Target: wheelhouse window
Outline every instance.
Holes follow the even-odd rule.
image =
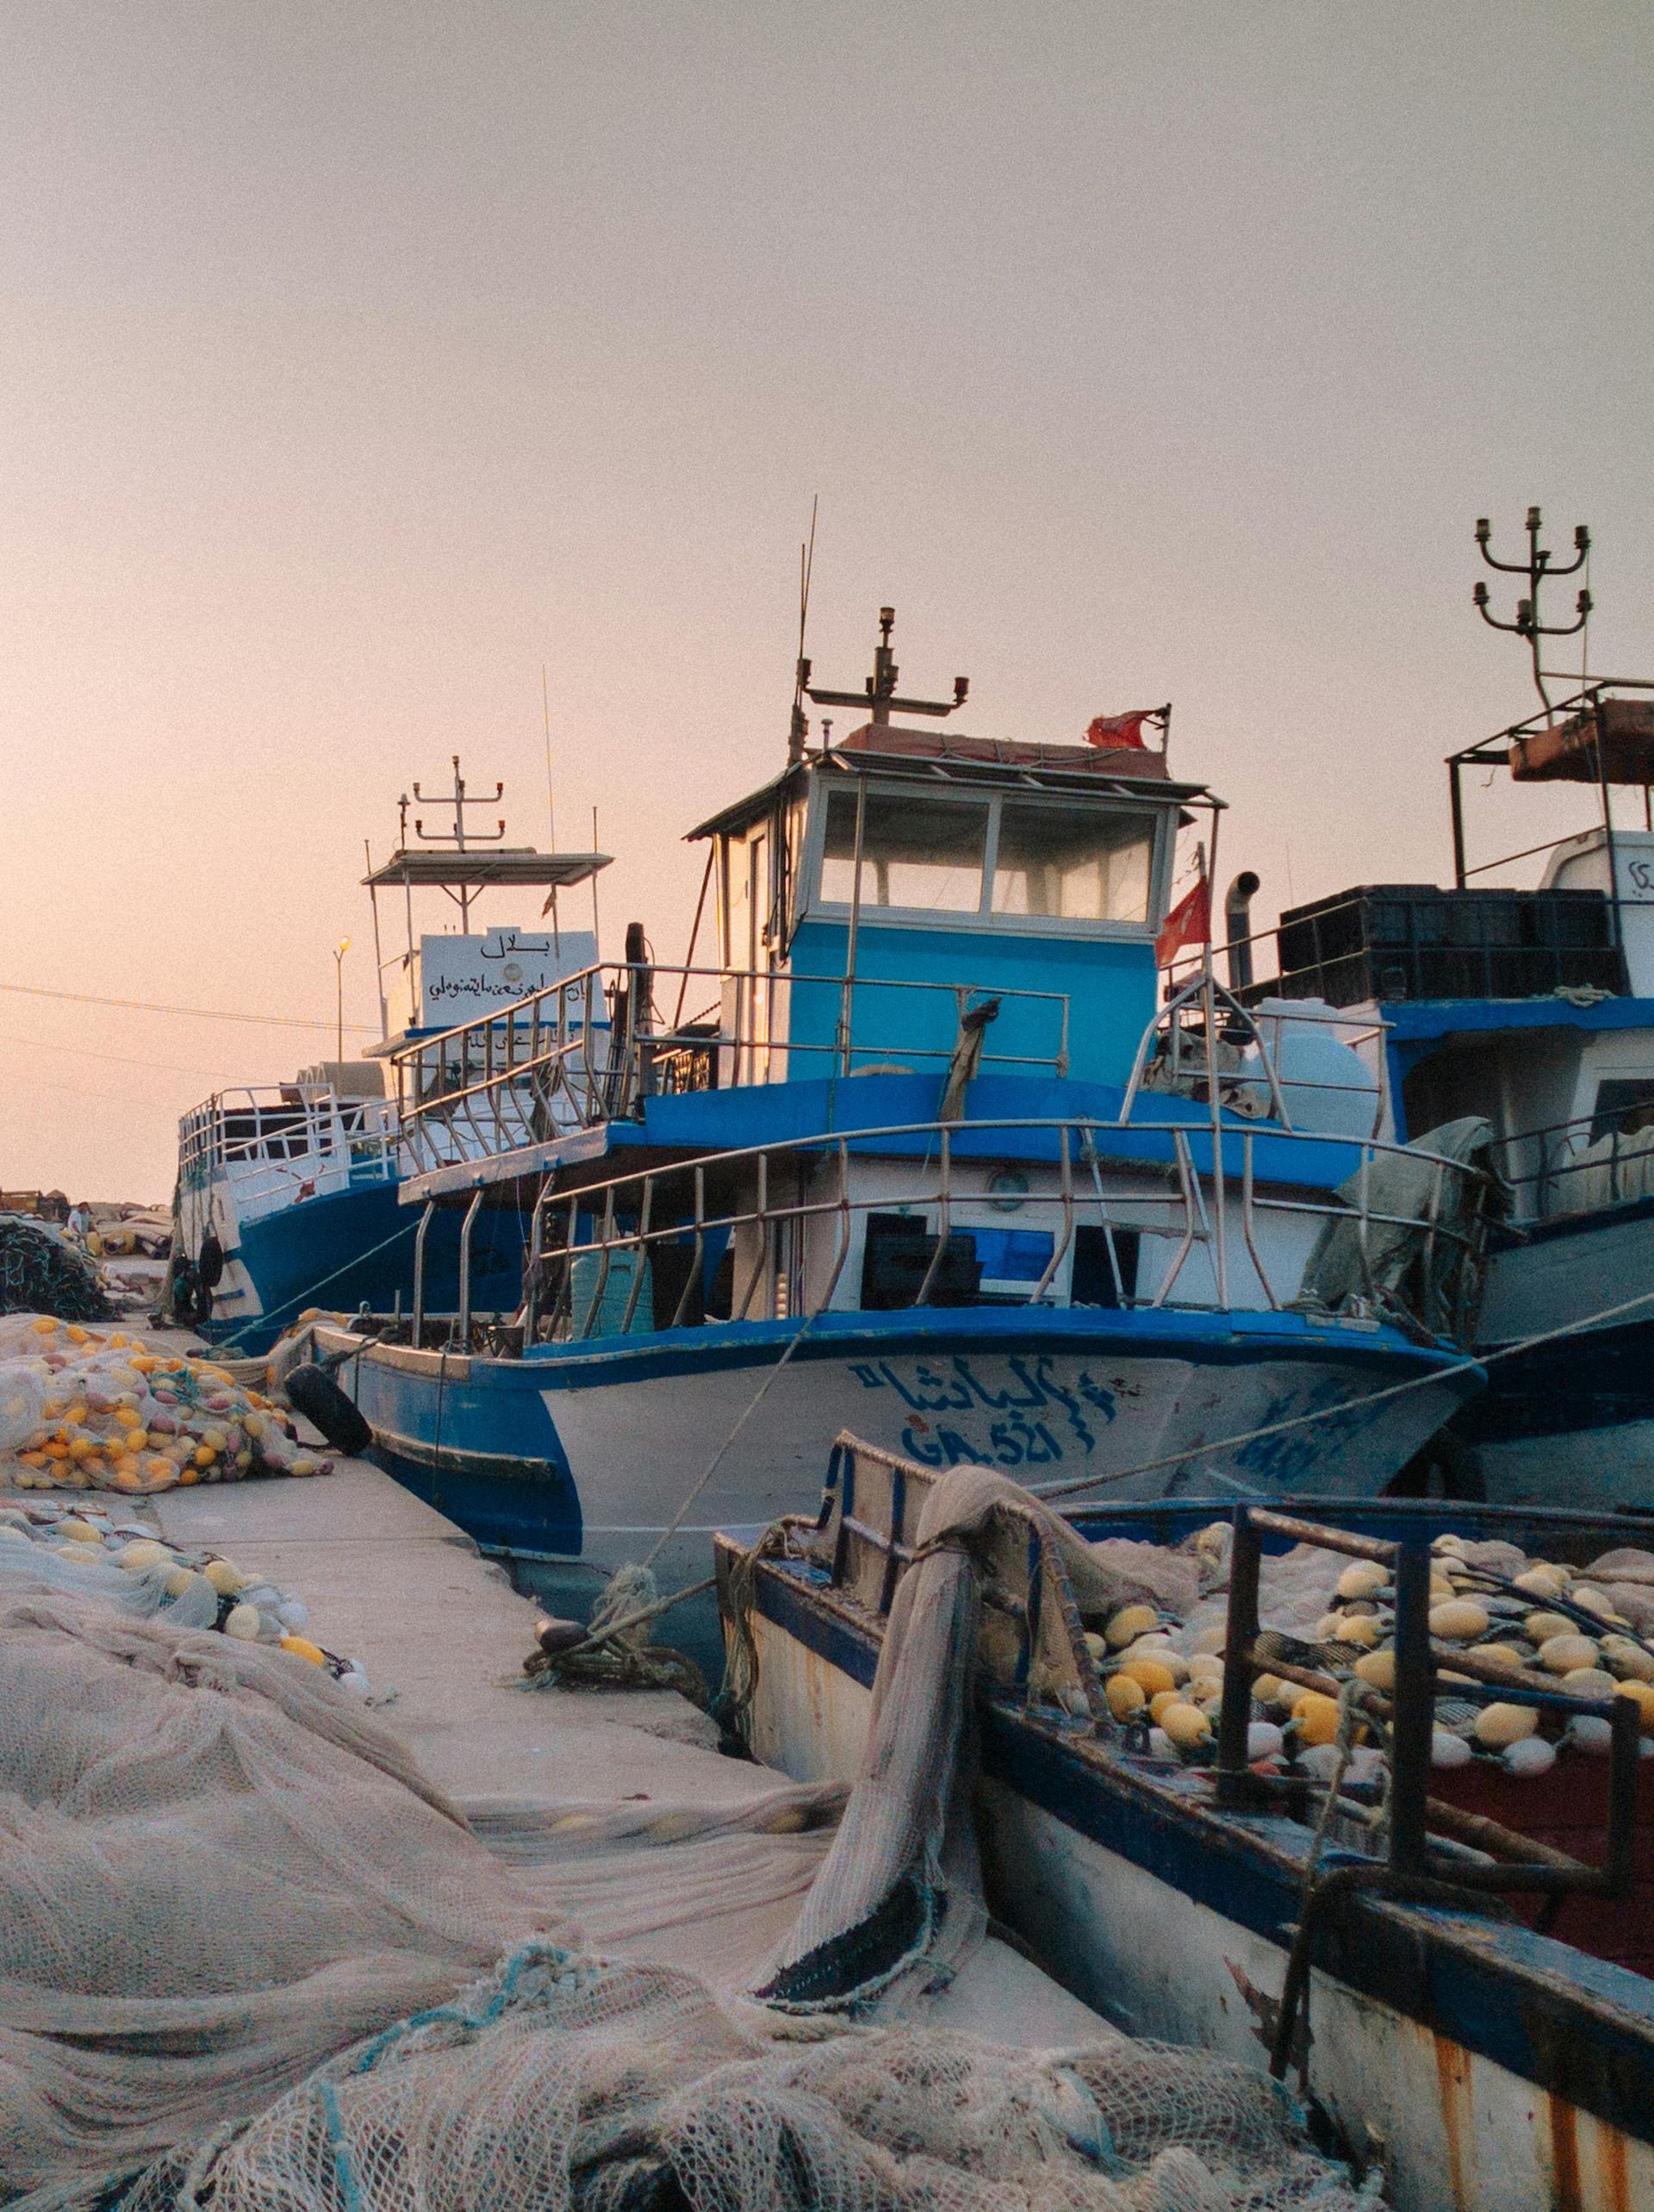
[[[1154,834],[1153,821],[1136,815],[1072,812],[1006,801],[1002,805],[991,908],[997,914],[1142,924],[1148,919]]]
[[[986,794],[881,788],[867,785],[861,852],[860,905],[863,913],[883,911],[1143,929],[1150,925],[1162,808]],[[857,788],[843,783],[826,791],[817,899],[828,907],[849,908],[857,898]]]
[[[888,908],[968,914],[980,912],[991,808],[986,802],[924,799],[867,789],[861,844],[860,900],[862,910]],[[855,896],[857,793],[843,788],[830,792],[821,880],[822,899],[848,907]]]

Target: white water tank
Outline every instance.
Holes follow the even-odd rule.
[[[1654,833],[1616,828],[1614,836],[1615,876],[1619,894],[1619,919],[1632,996],[1654,997]],[[1608,890],[1610,882],[1606,837],[1599,827],[1558,846],[1543,877],[1542,888]]]
[[[1266,998],[1253,1008],[1265,1049],[1272,1062],[1289,1120],[1295,1130],[1348,1137],[1373,1135],[1380,1115],[1381,1089],[1375,1070],[1339,1033],[1350,1021],[1322,1000]],[[1262,1061],[1255,1044],[1243,1053],[1240,1073],[1247,1081],[1248,1101],[1261,1113],[1274,1110]]]

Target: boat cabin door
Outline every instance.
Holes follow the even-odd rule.
[[[774,952],[772,826],[767,819],[752,824],[743,832],[728,832],[719,838],[718,876],[723,978],[720,1026],[728,1044],[721,1081],[739,1086],[777,1080],[781,1071],[774,1066]]]

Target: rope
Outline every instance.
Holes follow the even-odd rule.
[[[1207,1442],[1111,1474],[1089,1474],[1058,1482],[1025,1486],[1034,1496],[1058,1497],[1129,1480],[1141,1474],[1184,1463],[1202,1455],[1231,1449],[1275,1436],[1347,1415],[1460,1374],[1480,1371],[1546,1343],[1565,1339],[1654,1303],[1653,1289],[1554,1329],[1539,1332],[1481,1355],[1466,1358],[1360,1397],[1268,1424],[1248,1431]]]
[[[716,1576],[684,1587],[613,1623],[603,1621],[600,1604],[594,1631],[580,1644],[554,1655],[532,1654],[525,1668],[533,1679],[544,1679],[575,1661],[575,1673],[611,1679],[616,1686],[662,1686],[662,1666],[624,1641],[624,1633],[714,1586]],[[760,1385],[639,1566],[618,1568],[610,1585],[621,1576],[652,1577],[653,1562],[677,1531],[724,1461],[726,1455],[812,1326],[817,1312],[808,1312],[777,1360],[766,1372]]]
[[[740,1551],[729,1569],[724,1611],[731,1631],[726,1648],[724,1679],[708,1710],[711,1717],[730,1735],[743,1735],[743,1723],[758,1683],[759,1661],[752,1626],[755,1571],[761,1560],[785,1554],[789,1518],[786,1517],[772,1523],[751,1548]]]
[[[788,1364],[817,1318],[814,1311],[807,1314],[780,1357],[768,1371],[755,1393],[727,1435],[699,1479],[686,1495],[669,1524],[662,1530],[641,1565],[649,1569],[667,1542],[677,1533],[692,1506],[701,1495],[743,1429],[759,1406],[781,1370]]]
[[[272,1318],[302,1303],[313,1302],[317,1293],[339,1278],[417,1230],[418,1219],[407,1224],[364,1253],[357,1254],[339,1268],[264,1313],[252,1317],[228,1336],[215,1341],[219,1347],[234,1343],[252,1330],[267,1324]]]
[[[619,1688],[674,1688],[704,1709],[708,1702],[706,1682],[695,1661],[673,1648],[647,1645],[637,1633],[644,1625],[684,1601],[711,1591],[718,1582],[715,1573],[663,1598],[656,1596],[653,1574],[647,1569],[628,1565],[617,1568],[592,1616],[589,1631],[582,1640],[555,1652],[534,1651],[523,1664],[529,1686],[546,1686],[563,1681]],[[626,1606],[627,1593],[648,1597],[645,1604]]]

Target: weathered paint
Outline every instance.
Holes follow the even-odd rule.
[[[1453,2212],[1465,2212],[1464,2140],[1473,2117],[1468,2109],[1470,2082],[1464,2052],[1448,2039],[1433,2032],[1436,2064],[1438,2094],[1446,2150],[1447,2180]]]
[[[1381,2162],[1396,2212],[1623,2212],[1654,2202],[1654,2143],[1631,2136],[1448,2033],[1452,2009],[1427,2022],[1318,1968],[1310,1978],[1310,2084],[1353,2147]],[[1065,1984],[1116,2024],[1138,2034],[1191,2043],[1259,2066],[1265,2062],[1260,2018],[1278,1995],[1284,1968],[1284,1934],[1262,1931],[1191,1894],[1182,1880],[1111,1848],[990,1773],[978,1791],[985,1858],[993,1906]],[[833,1595],[793,1581],[799,1600],[835,1623],[815,1649],[759,1610],[751,1621],[760,1665],[752,1715],[755,1749],[800,1779],[854,1778],[867,1731],[872,1644]],[[1443,1983],[1427,1946],[1441,1917],[1385,1905],[1385,1919],[1413,1927],[1413,1970],[1427,1991]],[[990,1767],[1006,1722],[994,1716],[984,1741]],[[1224,1897],[1233,1878],[1205,1884],[1207,1897]]]
[[[1577,2137],[1575,2109],[1553,2091],[1547,2094],[1552,2193],[1556,2212],[1584,2212],[1581,2188]]]

